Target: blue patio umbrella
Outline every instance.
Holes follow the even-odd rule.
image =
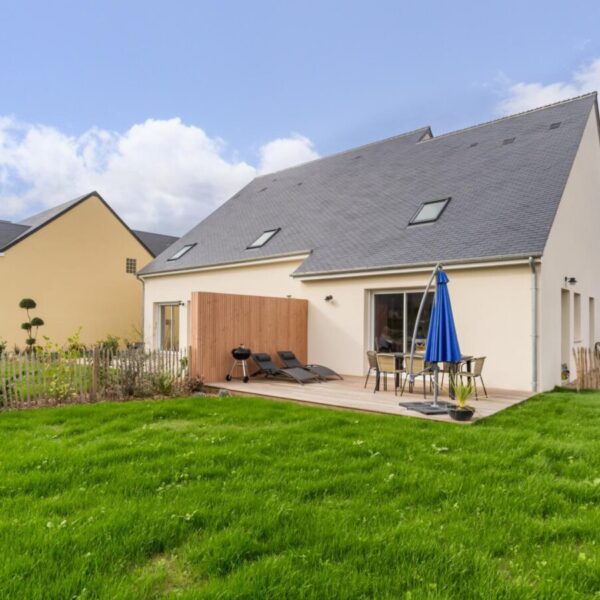
[[[443,362],[450,363],[460,362],[461,354],[453,316],[449,292],[447,285],[449,280],[445,272],[439,268],[437,272],[437,281],[435,297],[430,319],[426,346],[425,361],[434,364],[434,375],[435,379],[433,404],[437,406],[438,388],[438,377],[439,367],[437,363]]]

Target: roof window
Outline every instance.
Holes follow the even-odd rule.
[[[556,123],[552,123],[549,128],[551,130],[559,128],[561,124],[561,122],[554,122]]]
[[[280,227],[275,229],[267,230],[262,233],[254,242],[247,247],[247,249],[254,249],[262,247],[274,237],[280,230]]]
[[[503,145],[505,145],[512,144],[515,140],[517,138],[513,137],[512,138],[508,138],[504,140],[503,141]]]
[[[175,254],[168,259],[170,261],[174,261],[179,259],[185,255],[190,250],[197,244],[194,243],[192,244],[188,244],[179,249]]]
[[[422,204],[409,222],[409,225],[434,222],[438,220],[448,204],[451,198],[445,198],[445,199],[430,201]]]

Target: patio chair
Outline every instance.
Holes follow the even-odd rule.
[[[461,358],[460,362],[454,363],[449,363],[445,362],[441,364],[441,368],[439,370],[439,374],[441,375],[440,390],[444,389],[444,379],[447,374],[449,378],[450,386],[452,381],[452,376],[459,376],[459,370],[463,365],[466,361]],[[469,356],[469,362],[471,360]]]
[[[477,378],[480,379],[486,398],[488,397],[487,391],[482,377],[482,372],[486,358],[487,357],[480,357],[476,358],[473,358],[471,362],[471,370],[461,370],[456,374],[461,377],[461,382],[464,376],[469,380],[473,382],[476,398],[478,401]]]
[[[263,353],[253,353],[251,356],[258,369],[252,376],[263,375],[267,378],[270,377],[280,377],[294,380],[298,383],[302,384],[309,382],[319,381],[319,377],[315,374],[300,368],[281,368],[276,365],[269,354]]]
[[[325,380],[328,379],[342,379],[344,378],[331,369],[322,365],[312,364],[304,364],[298,360],[294,353],[291,351],[276,351],[285,369],[286,368],[299,368],[312,373]]]
[[[390,374],[394,375],[394,390],[396,396],[399,385],[399,380],[405,369],[398,369],[396,365],[396,357],[394,354],[380,353],[376,354],[378,377],[379,381],[383,374],[384,385],[384,389],[387,389],[387,375]],[[378,390],[378,383],[377,381],[374,389],[374,393]]]
[[[377,382],[379,378],[378,365],[376,355],[377,353],[372,350],[369,351],[367,351],[367,356],[369,368],[366,377],[365,381],[364,388],[366,388],[371,372],[371,371],[375,371],[376,377]]]
[[[423,381],[423,395],[426,400],[426,391],[427,387],[426,382],[428,376],[430,379],[430,389],[431,387],[431,368],[425,362],[423,357],[414,356],[412,367],[413,370],[412,375],[415,381],[417,377],[422,377]],[[410,380],[411,373],[407,372],[410,367],[410,357],[406,357],[406,371],[407,375],[403,383],[401,390],[401,395],[402,397],[406,384],[406,382]],[[412,392],[412,389],[408,390]]]

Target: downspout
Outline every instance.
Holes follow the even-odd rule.
[[[532,341],[532,346],[531,350],[532,358],[532,391],[537,393],[538,383],[538,296],[537,273],[534,257],[529,257],[528,261],[531,269],[531,295]]]
[[[141,312],[141,332],[142,338],[141,342],[142,342],[144,349],[146,345],[145,342],[145,280],[136,273],[136,278],[141,282],[142,286],[141,295],[142,293]]]

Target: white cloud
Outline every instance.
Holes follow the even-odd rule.
[[[295,133],[292,137],[286,138],[278,138],[267,143],[260,148],[260,161],[259,170],[261,174],[273,172],[291,166],[313,160],[319,157],[311,141],[307,138]]]
[[[148,120],[120,133],[93,128],[79,136],[69,136],[55,128],[19,122],[12,118],[0,117],[0,218],[19,219],[92,190],[97,189],[129,225],[136,228],[175,233],[182,233],[198,222],[259,173],[294,165],[318,156],[309,139],[298,135],[274,140],[259,148],[259,167],[238,160],[229,160],[224,156],[225,144],[219,139],[211,138],[200,128],[182,123],[180,119]]]
[[[503,114],[511,114],[538,107],[600,89],[600,57],[573,73],[570,81],[556,82],[545,84],[537,82],[521,82],[509,84],[498,107],[498,113]]]

